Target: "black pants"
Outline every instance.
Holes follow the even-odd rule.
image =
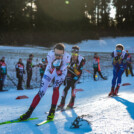
[[[44,73],[40,73],[41,79],[43,78]]]
[[[18,79],[18,83],[17,90],[21,90],[22,88],[22,86],[23,76],[19,76]]]
[[[0,75],[0,90],[3,90],[4,82],[6,75]]]
[[[101,71],[98,70],[98,68],[94,68],[94,75],[93,76],[94,80],[96,80],[95,77],[96,73],[98,72],[102,79],[104,79],[104,77],[102,75]]]
[[[32,77],[32,72],[27,72],[27,88],[30,88],[30,84]]]
[[[70,103],[74,103],[75,94],[74,93],[75,86],[79,79],[78,80],[74,80],[71,78],[66,78],[66,85],[63,91],[64,92],[62,98],[61,103],[59,104],[64,105],[65,104],[65,100],[69,89],[72,88],[71,95]]]
[[[128,69],[129,69],[132,76],[133,76],[132,65],[131,64],[127,64],[127,67],[125,71],[127,77],[128,75]]]

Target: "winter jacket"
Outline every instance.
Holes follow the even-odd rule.
[[[2,60],[0,60],[0,75],[6,75],[7,73],[7,67],[6,63]]]

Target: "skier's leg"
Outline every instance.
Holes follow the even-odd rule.
[[[95,77],[97,72],[97,70],[98,69],[94,68],[94,72],[93,77],[95,81],[96,81]]]
[[[22,86],[23,76],[21,76],[20,83],[20,89],[22,90],[23,89]]]
[[[114,68],[113,71],[113,76],[112,83],[112,87],[115,88],[117,77],[117,72],[118,72],[116,68]]]
[[[72,108],[74,105],[75,100],[76,96],[76,89],[75,91],[76,85],[79,81],[81,77],[81,74],[80,77],[79,76],[78,80],[72,80],[71,85],[72,89],[70,102],[69,103],[67,107],[70,108]]]
[[[71,78],[67,78],[66,81],[66,86],[63,91],[62,96],[62,98],[59,106],[58,107],[59,109],[63,108],[65,104],[65,100],[69,89],[71,86],[71,81],[72,79]]]
[[[131,75],[132,76],[134,76],[132,69],[132,65],[130,63],[129,67]]]
[[[20,90],[21,86],[20,88],[21,79],[19,75],[18,80],[17,90]]]
[[[30,72],[29,79],[29,88],[31,87],[31,83],[30,85],[32,77],[32,72]]]
[[[41,98],[43,97],[47,90],[49,85],[51,82],[54,76],[55,71],[54,73],[53,71],[53,74],[51,74],[47,72],[46,72],[43,77],[42,79],[41,86],[39,91],[33,100],[33,101],[31,105],[31,106],[35,108],[38,104]]]
[[[78,83],[78,82],[80,78],[80,76],[78,80],[73,80],[72,83],[71,88],[72,86],[71,98],[69,104],[67,106],[68,108],[72,108],[74,105],[75,100],[76,96],[75,88],[77,83]]]
[[[40,74],[42,80],[43,77],[43,73]]]
[[[6,80],[6,75],[3,75],[3,85],[4,87],[5,78]]]
[[[1,81],[2,79],[1,84],[1,90],[3,90],[4,83],[4,79],[5,75],[2,75],[2,77]]]
[[[125,70],[126,77],[128,77],[128,64],[127,67]]]
[[[52,102],[52,103],[49,113],[47,117],[48,120],[52,120],[54,118],[56,106],[59,98],[59,88],[60,86],[63,82],[67,73],[67,70],[65,70],[63,71],[61,76],[58,76],[56,73],[55,78],[53,89]]]
[[[105,76],[104,78],[103,76],[101,72],[102,71],[98,71],[98,72],[102,79],[106,80]]]
[[[31,73],[27,72],[27,88],[30,88],[30,74]]]
[[[109,94],[109,96],[113,96],[114,94],[114,89],[116,84],[117,74],[117,69],[115,67],[113,70],[113,74],[112,85],[111,90]]]
[[[117,76],[118,77],[117,82],[117,86],[115,90],[114,94],[117,95],[121,84],[122,78],[122,74],[124,73],[124,69],[122,68],[121,68],[118,73]]]
[[[33,111],[36,107],[40,101],[41,99],[44,95],[48,87],[48,86],[51,82],[54,76],[55,71],[54,73],[53,71],[53,74],[50,74],[50,73],[46,71],[46,72],[43,77],[41,84],[40,90],[39,91],[34,98],[31,105],[30,106],[30,107],[26,113],[21,116],[20,115],[20,120],[24,120],[29,118],[31,115]]]
[[[2,87],[3,87],[2,84],[2,76],[0,76],[0,90],[2,91],[3,90]]]

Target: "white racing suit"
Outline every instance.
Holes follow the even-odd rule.
[[[57,69],[52,67],[53,62],[55,59],[55,54],[54,50],[51,50],[48,54],[47,56],[48,64],[45,71],[42,79],[41,86],[37,95],[35,96],[31,105],[31,107],[35,108],[44,94],[45,94],[47,90],[49,85],[54,78],[53,92],[52,101],[52,105],[57,105],[57,103],[59,96],[59,88],[62,83],[64,80],[67,74],[67,67],[70,61],[70,57],[71,57],[68,53],[64,52],[64,53],[61,64],[60,69],[59,67],[58,71],[62,72],[60,74],[60,76],[57,72]]]

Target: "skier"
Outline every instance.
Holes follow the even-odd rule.
[[[93,76],[94,80],[96,81],[95,77],[97,72],[98,72],[102,79],[107,80],[105,77],[104,78],[101,72],[100,65],[100,59],[97,53],[94,53],[93,64],[94,73]]]
[[[129,69],[132,77],[133,76],[134,76],[132,69],[132,64],[131,66],[132,62],[132,57],[128,51],[127,49],[126,51],[128,55],[127,58],[127,67],[125,71],[126,75],[127,78],[128,76],[128,67]]]
[[[18,79],[18,83],[17,90],[23,90],[22,85],[23,78],[23,74],[25,74],[24,65],[22,62],[22,61],[21,57],[16,65],[16,76]]]
[[[82,74],[82,70],[85,63],[85,61],[84,57],[80,56],[79,53],[79,47],[77,46],[73,46],[72,49],[72,55],[70,61],[70,65],[68,66],[68,70],[66,78],[66,85],[63,91],[62,99],[61,100],[60,104],[57,109],[58,110],[63,109],[64,105],[65,105],[65,101],[68,91],[70,88],[71,87],[72,89],[71,94],[71,98],[69,104],[67,105],[67,109],[72,108],[73,108],[76,95],[75,90],[76,85],[78,82]]]
[[[113,67],[113,77],[112,82],[111,93],[110,91],[109,96],[117,95],[120,87],[122,74],[123,74],[125,69],[126,69],[127,64],[126,59],[127,61],[127,54],[125,50],[124,52],[124,46],[121,44],[117,44],[116,47],[116,51],[115,49],[112,53],[113,63],[112,61]],[[115,89],[116,82],[117,84],[116,88]]]
[[[42,63],[38,63],[40,64],[38,65],[40,69],[40,75],[42,80],[47,64],[47,58],[42,58]]]
[[[0,91],[3,91],[4,82],[7,74],[7,66],[5,62],[5,57],[1,57],[3,58],[0,60]]]
[[[54,48],[54,50],[51,50],[48,54],[47,56],[48,64],[43,77],[42,80],[40,89],[36,96],[35,96],[31,105],[27,112],[21,116],[20,115],[20,120],[24,120],[29,118],[33,111],[36,107],[45,93],[48,88],[48,87],[54,77],[55,79],[53,88],[52,103],[49,113],[47,117],[47,120],[52,120],[54,118],[55,112],[56,107],[59,96],[59,88],[62,83],[64,80],[67,73],[67,67],[69,63],[70,59],[70,55],[64,51],[64,44],[60,43],[58,43]]]
[[[30,84],[32,77],[32,68],[36,66],[32,64],[33,54],[30,54],[29,57],[29,59],[27,59],[26,69],[27,71],[27,89],[31,89]]]

